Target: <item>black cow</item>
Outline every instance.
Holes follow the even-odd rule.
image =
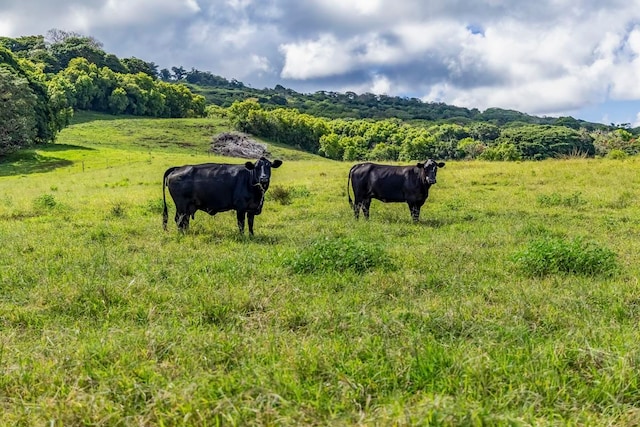
[[[249,232],[253,236],[254,216],[261,213],[264,201],[264,196],[269,186],[271,173],[271,168],[277,168],[282,164],[281,160],[270,161],[263,157],[253,163],[248,161],[243,165],[219,164],[211,163],[195,165],[189,165],[169,168],[164,174],[163,185],[163,226],[166,231],[168,217],[165,190],[167,186],[176,206],[175,222],[181,231],[186,231],[189,226],[189,219],[194,217],[196,211],[201,210],[211,215],[231,210],[235,210],[237,214],[237,221],[240,233],[244,233],[245,215],[248,220]]]
[[[430,159],[423,163],[419,163],[415,166],[395,166],[370,163],[363,163],[354,165],[349,172],[347,187],[349,203],[354,210],[355,219],[359,219],[359,213],[361,208],[366,219],[369,219],[369,210],[372,198],[385,202],[407,202],[414,222],[418,222],[421,208],[428,197],[429,188],[436,183],[437,169],[444,167],[445,163]],[[352,201],[349,191],[349,182],[351,180],[355,201]]]

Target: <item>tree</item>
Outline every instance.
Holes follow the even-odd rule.
[[[129,102],[126,91],[120,87],[116,87],[108,97],[108,104],[110,112],[115,115],[124,113],[126,110]]]
[[[228,109],[228,114],[231,126],[235,129],[244,132],[251,132],[250,112],[254,110],[260,110],[261,108],[257,101],[249,99],[244,101],[235,101]]]
[[[57,69],[54,71],[57,72],[67,67],[70,62],[75,58],[84,58],[90,63],[96,64],[99,68],[107,65],[106,54],[101,48],[102,45],[94,39],[89,37],[73,36],[69,36],[61,41],[52,44],[50,48],[52,55],[57,59]]]
[[[170,80],[171,80],[171,71],[165,68],[164,68],[161,70],[159,75],[161,80],[167,82]]]
[[[74,90],[74,95],[75,101],[73,107],[81,109],[90,109],[99,93],[99,88],[97,84],[98,74],[98,69],[96,65],[89,62],[86,58],[78,57],[71,60],[68,66],[60,73],[66,77],[73,86]]]
[[[173,72],[173,76],[174,80],[179,81],[185,78],[186,74],[186,73],[185,69],[181,66],[179,67],[175,67],[175,66],[171,68]]]
[[[164,68],[162,69],[161,69],[159,73],[159,77],[164,81],[170,81],[171,79],[171,73],[168,69]]]
[[[106,54],[104,58],[104,65],[114,72],[121,73],[126,73],[128,70],[126,66],[118,59],[116,55],[110,54]]]
[[[153,78],[154,78],[158,75],[157,67],[154,63],[150,63],[134,57],[129,58],[122,58],[121,62],[130,74],[144,73]]]
[[[103,44],[99,41],[93,37],[86,37],[76,32],[70,31],[72,32],[57,29],[53,28],[47,32],[47,38],[50,43],[53,44],[65,43],[68,39],[72,38],[81,39],[85,39],[87,43],[96,49],[103,49]]]
[[[500,137],[495,140],[497,144],[509,143],[514,145],[523,159],[539,160],[551,157],[556,157],[576,154],[592,156],[595,154],[595,147],[593,143],[593,139],[588,135],[575,130],[562,126],[538,125],[524,125],[524,126],[505,128],[502,131]]]
[[[2,67],[15,77],[26,79],[29,88],[35,96],[35,102],[29,113],[35,118],[35,125],[36,131],[33,140],[35,144],[53,142],[58,132],[66,125],[65,116],[66,112],[56,109],[49,101],[49,96],[45,82],[46,78],[41,69],[27,59],[17,59],[11,52],[4,48],[0,47],[0,63]]]
[[[363,137],[359,136],[352,137],[343,137],[339,140],[344,150],[343,159],[347,161],[362,160],[366,158],[368,151],[367,143]]]
[[[320,145],[319,154],[325,157],[336,160],[340,160],[343,158],[344,148],[340,143],[340,136],[335,133],[329,133],[321,137],[319,143]]]
[[[6,67],[0,67],[0,155],[5,154],[18,148],[29,146],[35,142],[37,125],[36,121],[36,117],[33,112],[37,102],[37,98],[29,86],[27,79],[13,75]]]

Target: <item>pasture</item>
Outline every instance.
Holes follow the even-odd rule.
[[[161,229],[162,175],[169,166],[214,161],[240,163],[244,160],[208,156],[206,150],[212,134],[225,129],[224,123],[208,119],[158,120],[84,116],[60,134],[57,144],[17,154],[0,162],[0,425],[636,425],[640,423],[640,265],[640,160],[569,159],[538,162],[446,162],[422,211],[420,224],[413,224],[406,204],[371,203],[371,221],[355,221],[347,202],[346,181],[350,163],[331,161],[271,144],[273,155],[285,163],[274,172],[262,215],[256,216],[254,237],[238,235],[233,212],[210,216],[198,211],[187,235],[177,232],[170,203],[168,232]]]

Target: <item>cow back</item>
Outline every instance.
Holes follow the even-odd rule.
[[[351,179],[353,183],[353,188],[356,199],[373,198],[386,202],[424,202],[428,194],[428,188],[421,179],[421,170],[416,166],[405,166],[383,165],[372,163],[362,163],[353,168],[351,174]]]
[[[176,203],[181,202],[192,205],[196,208],[212,214],[230,210],[237,210],[246,211],[258,208],[261,204],[262,192],[259,186],[252,185],[252,173],[242,165],[214,164],[205,164],[184,166],[175,170],[168,176],[167,183],[170,192]]]

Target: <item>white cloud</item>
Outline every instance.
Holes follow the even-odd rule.
[[[347,1],[341,0],[323,0],[318,4],[335,15],[348,16],[353,14],[357,14],[367,16],[373,15],[381,11],[383,6],[381,0],[351,0]]]
[[[319,37],[317,40],[298,43],[284,44],[279,47],[285,56],[285,63],[281,73],[282,78],[300,79],[304,79],[330,76],[349,71],[351,67],[352,60],[349,54],[347,43],[341,43],[332,35],[326,34]]]
[[[387,94],[391,92],[391,81],[386,77],[382,75],[374,75],[372,85],[368,92],[379,94]]]
[[[271,71],[271,66],[269,61],[267,57],[257,55],[253,54],[255,55],[251,55],[251,57],[250,62],[252,66],[251,68],[254,70],[258,71],[267,72]]]
[[[201,10],[196,0],[107,0],[105,4],[98,10],[82,7],[83,13],[87,19],[101,26],[106,25],[115,25],[119,26],[130,25],[140,25],[146,23],[194,15]]]
[[[4,15],[0,15],[0,35],[9,35],[14,34],[14,30],[13,29],[14,27],[13,22],[15,22],[15,19],[9,14],[2,14]]]
[[[232,8],[236,10],[243,10],[252,5],[253,1],[251,0],[226,0],[226,4]]]

